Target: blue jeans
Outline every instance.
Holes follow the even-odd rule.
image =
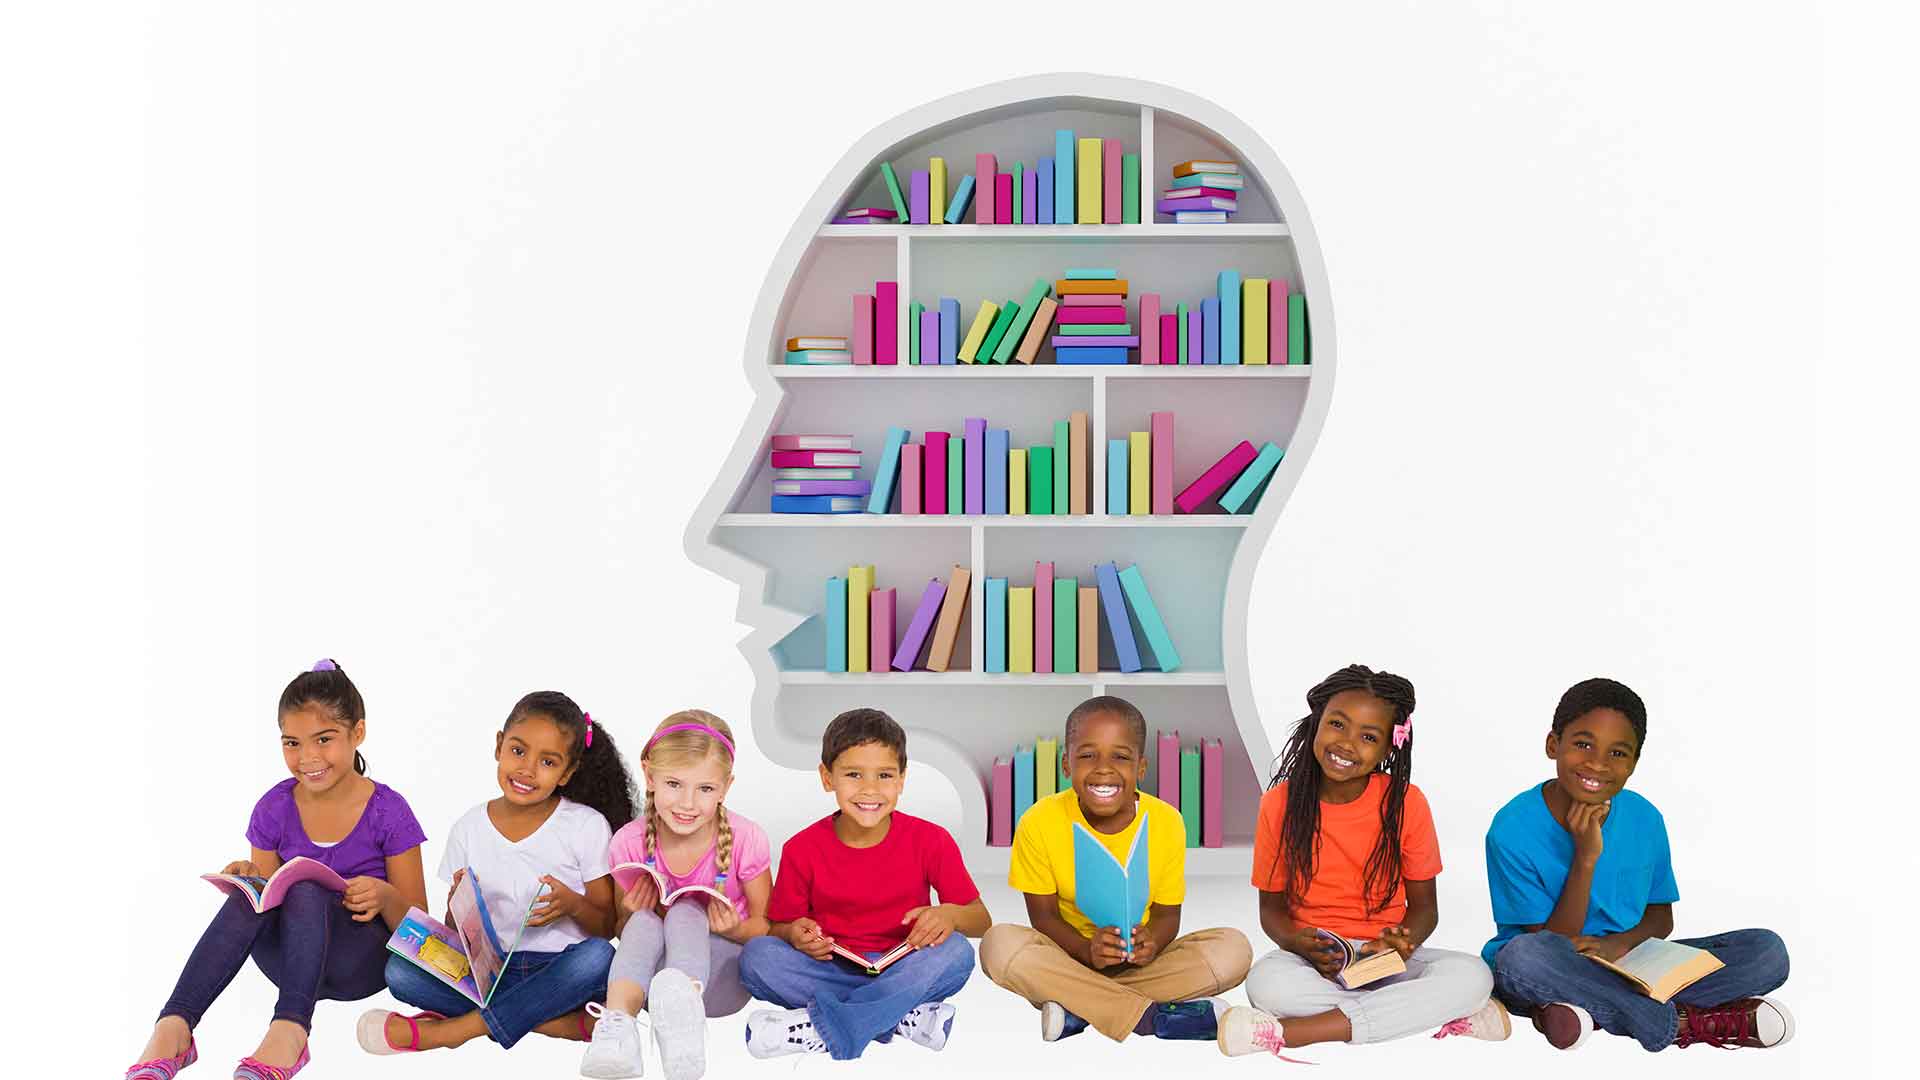
[[[889,1042],[896,1025],[915,1007],[953,995],[966,983],[974,968],[974,949],[965,937],[956,931],[939,945],[910,952],[876,976],[867,975],[838,960],[814,960],[777,937],[763,936],[748,940],[740,959],[741,982],[757,997],[787,1008],[804,1008],[833,1059],[856,1059],[871,1041]]]
[[[478,1009],[492,1039],[508,1049],[541,1023],[582,1008],[587,1002],[604,1000],[614,949],[606,939],[590,937],[559,952],[516,952],[509,959],[493,991],[488,1005]],[[405,958],[393,954],[385,966],[387,985],[394,997],[410,1005],[449,1017],[466,1015],[477,1008],[471,1000]]]
[[[1678,1023],[1677,1005],[1716,1007],[1739,999],[1764,995],[1783,984],[1789,973],[1787,946],[1775,932],[1762,929],[1748,929],[1702,938],[1673,940],[1712,952],[1725,966],[1678,992],[1668,1004],[1653,1001],[1621,977],[1577,953],[1567,937],[1545,931],[1522,935],[1507,942],[1494,957],[1495,994],[1517,1010],[1530,1013],[1538,1006],[1561,1001],[1588,1010],[1596,1026],[1613,1034],[1633,1036],[1647,1051],[1659,1051],[1675,1040]]]

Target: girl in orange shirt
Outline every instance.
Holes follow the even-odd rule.
[[[1335,673],[1308,692],[1309,715],[1298,722],[1260,807],[1252,871],[1262,928],[1280,948],[1255,963],[1245,982],[1252,1008],[1233,1008],[1222,1019],[1217,1043],[1229,1056],[1330,1041],[1366,1043],[1390,1040],[1439,1026],[1439,1035],[1466,1034],[1489,1040],[1505,1039],[1512,1028],[1503,1006],[1491,998],[1492,974],[1478,956],[1424,947],[1438,920],[1435,880],[1442,866],[1431,812],[1423,793],[1411,784],[1413,685],[1402,677],[1354,664]],[[1388,951],[1397,953],[1406,970],[1350,988],[1341,980],[1349,948],[1364,958]]]

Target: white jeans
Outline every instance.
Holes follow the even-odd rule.
[[[1355,1044],[1381,1042],[1436,1028],[1452,1020],[1472,1014],[1487,1003],[1493,986],[1492,971],[1475,955],[1422,947],[1407,961],[1407,972],[1350,991],[1318,973],[1306,960],[1286,950],[1276,950],[1255,962],[1245,981],[1248,998],[1255,1007],[1280,1019],[1303,1018],[1338,1008],[1350,1019]]]

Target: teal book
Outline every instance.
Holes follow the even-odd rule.
[[[976,355],[977,362],[986,362],[993,358],[996,348],[1021,310],[1020,305],[1010,298],[1001,309],[991,326]]]
[[[894,209],[897,215],[896,222],[902,224],[908,223],[911,219],[897,176],[890,162],[882,162],[881,167],[882,176]]]
[[[1180,303],[1176,305],[1178,338],[1178,364],[1183,365],[1189,364],[1188,304]]]
[[[1291,293],[1288,297],[1287,311],[1288,327],[1288,349],[1287,364],[1309,364],[1307,333],[1306,309],[1304,295],[1299,293]]]
[[[1127,515],[1129,511],[1129,443],[1125,438],[1108,441],[1107,482],[1107,510],[1110,515]]]
[[[1181,661],[1142,576],[1136,564],[1119,572],[1118,579],[1134,618],[1139,624],[1160,670],[1165,673],[1178,670]]]
[[[947,224],[957,224],[962,222],[965,213],[972,200],[975,182],[974,177],[970,174],[962,178],[944,215],[944,219]]]
[[[1020,820],[1031,807],[1034,799],[1034,750],[1032,746],[1024,747],[1016,746],[1013,758],[1013,819],[1016,829]]]
[[[1243,331],[1241,314],[1242,294],[1241,276],[1237,270],[1223,270],[1218,273],[1219,331],[1218,363],[1222,365],[1239,365],[1241,361],[1241,342]]]
[[[1075,905],[1096,927],[1117,929],[1130,952],[1132,930],[1145,916],[1151,894],[1148,810],[1141,805],[1136,812],[1135,832],[1124,863],[1113,855],[1084,823],[1074,821],[1074,845]]]
[[[1122,208],[1122,224],[1136,224],[1140,222],[1140,159],[1138,154],[1124,154],[1123,159]]]
[[[1029,515],[1047,515],[1053,513],[1053,448],[1045,446],[1031,447],[1028,454],[1029,474],[1027,492]]]
[[[1055,223],[1072,224],[1077,220],[1076,207],[1076,174],[1077,144],[1074,131],[1069,129],[1058,129],[1055,136],[1053,209]]]
[[[1067,280],[1105,280],[1109,281],[1117,279],[1117,269],[1111,268],[1069,268],[1063,277]]]
[[[1180,808],[1185,828],[1186,846],[1190,848],[1199,847],[1201,838],[1201,754],[1197,747],[1186,747],[1180,751],[1181,801]]]
[[[1070,509],[1071,481],[1071,421],[1059,420],[1054,423],[1054,439],[1052,459],[1054,500],[1052,513],[1059,515],[1068,514]]]
[[[889,512],[898,471],[901,449],[911,433],[900,427],[888,427],[885,447],[877,468],[867,508],[867,513],[882,514]]]
[[[909,344],[906,359],[906,364],[919,365],[922,351],[921,332],[922,315],[926,309],[920,302],[914,302],[909,305]]]
[[[826,657],[825,670],[831,673],[847,673],[847,582],[845,578],[836,576],[828,578],[825,606]]]
[[[954,435],[949,442],[947,484],[947,515],[962,515],[965,511],[964,467],[966,456],[965,437]]]
[[[1076,579],[1055,577],[1054,581],[1053,618],[1052,640],[1053,644],[1053,671],[1057,673],[1072,673],[1077,671],[1079,659],[1077,635],[1078,611],[1078,583]]]
[[[988,673],[1005,673],[1007,669],[1007,600],[1008,582],[1006,578],[989,578],[985,582],[985,606],[986,610],[984,670]]]
[[[1220,504],[1229,514],[1251,513],[1255,506],[1248,502],[1277,466],[1283,458],[1283,452],[1275,443],[1267,442],[1253,461],[1220,498]]]
[[[1023,224],[1023,193],[1025,185],[1026,167],[1023,162],[1017,162],[1013,171],[1013,180],[1011,186],[1012,202],[1009,221],[1013,224]],[[1017,812],[1015,819],[1017,826],[1018,816]]]
[[[1042,299],[1046,298],[1051,289],[1051,284],[1046,278],[1036,280],[1020,304],[1012,305],[1014,314],[997,347],[991,351],[991,360],[996,363],[1005,364],[1014,356]],[[982,355],[987,355],[987,350],[983,344]]]

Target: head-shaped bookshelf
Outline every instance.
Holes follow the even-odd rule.
[[[988,845],[988,783],[994,759],[1060,731],[1070,708],[1092,694],[1117,693],[1142,708],[1152,732],[1178,729],[1183,743],[1222,740],[1224,847],[1189,850],[1190,873],[1245,873],[1272,740],[1253,707],[1248,656],[1285,647],[1284,640],[1248,641],[1247,606],[1255,565],[1320,432],[1331,393],[1336,354],[1326,274],[1301,197],[1270,146],[1233,116],[1197,97],[1156,83],[1066,72],[991,84],[924,105],[883,124],[853,146],[818,187],[772,264],[754,308],[744,364],[757,398],[732,450],[685,533],[691,559],[740,585],[739,619],[753,629],[740,645],[754,675],[751,724],[757,744],[777,763],[810,771],[818,761],[820,733],[835,714],[858,705],[883,708],[907,729],[912,767],[943,772],[959,790],[963,817],[955,836],[975,873],[1005,874],[1006,852]],[[1311,312],[1311,363],[1257,365],[1142,365],[1137,349],[1124,367],[1057,365],[1050,348],[1033,364],[908,365],[908,305],[958,297],[967,321],[984,299],[999,302],[1076,267],[1114,268],[1131,283],[1127,315],[1140,332],[1138,298],[1157,293],[1167,307],[1215,295],[1217,271],[1285,281]],[[964,417],[988,417],[1020,446],[1049,443],[1053,422],[1079,410],[1090,417],[1089,514],[1042,516],[767,513],[773,484],[768,452],[775,433],[846,433],[864,453],[861,475],[872,477],[890,426],[960,433]],[[934,156],[947,161],[949,198],[980,152],[995,152],[1005,169],[1052,154],[1057,130],[1118,141],[1139,159],[1139,224],[958,224],[828,225],[845,207],[890,205],[879,165],[892,162],[902,181]],[[1095,563],[1139,564],[1184,661],[1175,671],[1118,672],[1104,632],[1100,672],[990,675],[983,664],[984,580],[994,576],[1029,582],[1040,559],[1089,586]],[[903,628],[926,581],[968,566],[972,593],[950,671],[831,673],[825,670],[825,581],[864,563],[877,566],[881,585],[898,587]],[[1174,412],[1177,492],[1242,440],[1275,443],[1286,452],[1249,514],[1108,515],[1106,443],[1146,429],[1151,411]],[[898,281],[897,366],[803,367],[783,364],[785,338],[848,334],[855,293],[873,293],[876,281]],[[1238,161],[1245,184],[1230,222],[1182,225],[1152,209],[1174,163],[1196,159]]]

